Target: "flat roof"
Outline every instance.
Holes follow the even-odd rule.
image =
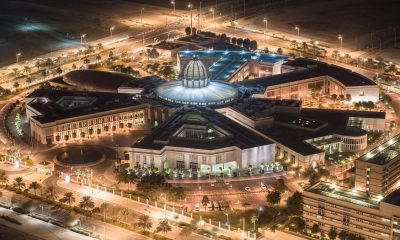
[[[37,89],[26,97],[35,99],[28,103],[28,105],[35,110],[41,113],[41,115],[33,116],[34,119],[43,124],[63,119],[71,118],[89,114],[97,113],[127,107],[140,105],[144,103],[132,98],[132,95],[120,93],[99,92],[77,91],[58,90],[46,89]]]
[[[236,71],[245,63],[252,59],[257,61],[274,63],[282,60],[286,60],[288,58],[286,56],[275,54],[252,52],[243,50],[241,51],[217,50],[213,50],[190,50],[180,51],[178,54],[181,59],[191,59],[194,55],[198,55],[200,59],[205,58],[212,58],[216,59],[213,63],[208,69],[209,74],[211,80],[216,80],[225,81]]]
[[[340,134],[346,136],[361,136],[366,134],[366,131],[357,127],[352,127],[348,126],[348,121],[350,117],[356,117],[385,118],[385,112],[379,112],[354,111],[342,110],[316,109],[304,108],[299,113],[275,114],[273,116],[278,125],[274,123],[273,127],[260,127],[258,130],[267,136],[295,151],[296,152],[305,156],[324,152],[305,140],[322,137],[334,134]],[[304,127],[298,124],[279,124],[279,122],[287,123],[291,123],[291,120],[300,118],[309,121],[313,119],[318,127],[315,129]],[[310,124],[314,126],[315,124]]]
[[[161,150],[164,146],[170,146],[212,150],[226,147],[235,146],[241,149],[245,149],[250,148],[273,144],[271,141],[223,115],[214,110],[208,108],[190,107],[181,107],[163,123],[158,127],[148,136],[144,138],[140,141],[132,145],[133,148]],[[207,135],[209,129],[218,129],[219,132],[224,132],[219,137],[211,138],[206,138],[200,137],[196,139],[189,137],[178,137],[178,133],[184,129],[192,129],[194,133],[197,131],[199,136]],[[197,133],[192,134],[196,135]]]
[[[396,136],[377,147],[368,152],[356,160],[360,161],[364,161],[373,164],[379,165],[383,165],[391,161],[400,157],[400,135]]]
[[[383,202],[398,206],[400,206],[400,189],[397,189],[395,190],[390,193],[382,200]]]
[[[320,195],[350,203],[370,208],[379,209],[379,203],[383,198],[381,195],[359,191],[358,190],[341,186],[337,186],[331,183],[325,182],[319,182],[305,189],[304,191]]]
[[[364,76],[360,74],[339,66],[309,59],[300,58],[288,62],[284,64],[295,67],[301,67],[301,69],[286,73],[258,78],[253,80],[240,82],[242,83],[238,83],[247,87],[258,87],[267,88],[271,86],[288,83],[290,83],[306,79],[324,76],[329,76],[337,80],[346,86],[376,86],[375,82]]]

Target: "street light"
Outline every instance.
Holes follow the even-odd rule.
[[[115,28],[115,26],[111,26],[110,29],[110,33],[111,41],[113,41],[113,34],[112,36],[113,31]]]
[[[338,38],[340,41],[340,50],[342,53],[343,39],[342,35],[339,35]]]
[[[167,219],[166,204],[166,199],[167,197],[165,193],[161,193],[161,195],[164,199],[164,211],[165,215],[164,218]]]
[[[296,31],[297,29],[297,34],[299,37],[300,29],[296,24],[295,29]]]
[[[264,18],[263,20],[265,23],[265,33],[264,33],[266,38],[267,38],[267,34],[268,22],[267,18]]]
[[[193,33],[193,23],[192,19],[193,21],[192,16],[192,10],[193,6],[190,2],[187,7],[190,9],[190,18],[191,24],[190,22],[191,32],[191,36]]]
[[[80,38],[81,44],[81,48],[83,44],[83,38],[87,37],[86,36],[86,34],[81,34]]]
[[[144,9],[145,8],[141,8],[141,23],[143,26],[143,20],[142,16]]]
[[[20,57],[22,53],[21,52],[17,52],[19,53],[16,53],[16,62],[18,66],[19,64],[19,57]]]
[[[215,12],[213,8],[212,9],[211,7],[210,12],[212,12],[213,19],[212,23],[213,21],[212,25],[215,25],[215,20],[214,22],[215,18]]]
[[[175,12],[176,8],[176,4],[174,0],[172,0],[171,3],[173,6],[173,12],[175,16],[177,14],[175,13],[176,11]]]

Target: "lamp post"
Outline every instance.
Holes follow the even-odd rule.
[[[164,199],[164,218],[167,219],[167,213],[166,210],[167,212],[166,207],[166,199],[167,197],[165,193],[161,193],[161,195]]]
[[[267,38],[267,34],[268,22],[267,18],[264,18],[263,20],[265,23],[265,34],[264,32],[265,36],[265,42]]]
[[[173,6],[173,12],[175,16],[176,13],[176,5],[175,0],[172,0],[171,3]]]
[[[295,29],[297,32],[297,34],[299,37],[300,29],[296,24]]]
[[[193,6],[190,2],[188,5],[188,7],[190,10],[190,22],[191,32],[191,36],[193,33],[193,21],[191,20],[193,20],[192,16],[192,12]]]
[[[81,34],[80,38],[81,48],[83,44],[83,40],[86,36],[86,34]]]
[[[113,34],[112,36],[113,31],[115,28],[115,26],[111,26],[110,29],[110,37],[112,42],[113,40]]]
[[[212,25],[215,26],[215,11],[212,7],[210,10],[211,13],[212,11],[213,20],[212,21]]]
[[[245,222],[245,218],[243,218],[242,221],[243,221],[243,225],[242,238],[245,239],[246,237]]]
[[[143,24],[143,20],[142,16],[143,14],[144,8],[141,8],[141,16],[140,14],[141,22],[142,26]]]
[[[343,39],[342,35],[339,35],[338,38],[340,41],[340,50],[342,53]]]
[[[19,53],[16,53],[16,62],[18,66],[19,64],[19,57],[20,57],[22,53],[21,52],[17,52]]]

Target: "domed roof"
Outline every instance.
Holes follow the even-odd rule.
[[[207,79],[208,73],[207,75],[207,70],[203,63],[202,62],[197,56],[194,56],[192,60],[191,60],[186,64],[182,73],[184,79],[189,80],[203,80]]]

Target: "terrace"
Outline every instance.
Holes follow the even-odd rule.
[[[379,165],[383,165],[392,160],[400,155],[400,135],[399,135],[395,137],[376,148],[370,151],[366,154],[360,157],[358,160],[363,161],[369,162],[370,163]]]

